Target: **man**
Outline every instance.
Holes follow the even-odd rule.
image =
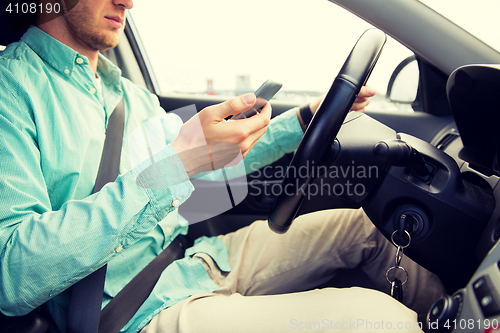
[[[255,103],[255,95],[248,94],[202,110],[197,116],[183,125],[175,115],[168,115],[163,147],[152,158],[166,169],[165,184],[156,188],[141,185],[136,176],[146,167],[132,165],[128,136],[149,119],[164,114],[155,97],[121,77],[119,70],[98,52],[115,46],[125,23],[126,11],[134,6],[132,0],[81,0],[72,10],[57,18],[30,28],[19,43],[10,44],[0,57],[0,80],[5,83],[0,100],[0,125],[2,129],[0,181],[0,309],[6,315],[23,315],[45,302],[60,331],[64,331],[71,286],[106,263],[108,267],[103,302],[104,306],[144,267],[178,235],[187,233],[187,225],[177,210],[193,191],[189,178],[216,165],[225,165],[228,156],[210,151],[212,160],[201,159],[192,152],[206,142],[226,142],[237,146],[247,161],[271,162],[296,148],[302,133],[299,112],[294,109],[270,121],[272,108],[268,105],[259,114],[246,120],[224,121],[226,117],[245,111]],[[418,331],[415,313],[381,292],[361,289],[327,289],[298,293],[289,293],[313,288],[330,278],[338,269],[359,266],[373,278],[378,289],[386,288],[385,271],[394,261],[394,249],[374,227],[362,211],[317,212],[298,219],[286,235],[273,235],[263,220],[229,235],[199,239],[186,252],[186,256],[167,267],[147,300],[123,330],[151,332],[283,332],[320,323],[323,330],[348,324],[347,329],[369,330],[388,322],[402,322],[406,331]],[[119,178],[91,196],[98,169],[108,118],[123,95],[126,109],[126,123]],[[429,300],[442,292],[438,279],[408,260],[404,265],[410,273],[408,305],[416,305],[416,289],[427,287]],[[363,109],[372,93],[366,88],[352,108]],[[311,103],[311,113],[316,111],[317,103]],[[191,131],[200,125],[203,131]]]

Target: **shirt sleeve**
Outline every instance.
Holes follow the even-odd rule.
[[[38,142],[34,116],[24,99],[18,98],[15,84],[9,84],[0,101],[0,126],[1,130],[0,151],[0,311],[7,315],[24,315],[105,264],[145,235],[168,214],[189,197],[193,188],[178,156],[169,144],[153,156],[155,162],[146,161],[103,187],[100,191],[81,200],[69,200],[56,210],[52,209],[49,192],[45,183]],[[164,182],[158,186],[152,186],[151,180]]]
[[[293,108],[272,119],[265,134],[259,140],[255,146],[250,151],[244,159],[247,173],[248,174],[260,168],[270,164],[277,160],[286,154],[296,150],[301,141],[304,134],[297,117],[296,112],[296,108]]]

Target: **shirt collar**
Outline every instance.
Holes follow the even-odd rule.
[[[71,75],[78,60],[80,64],[90,64],[87,58],[66,45],[60,42],[37,27],[31,26],[22,37],[21,40],[25,43],[46,62],[63,74]],[[99,74],[105,81],[117,85],[121,76],[121,70],[105,57],[101,54],[99,54],[98,63],[98,68]]]
[[[120,82],[121,75],[122,73],[119,67],[115,65],[108,59],[103,55],[99,52],[97,69],[98,73],[102,80],[104,80],[106,84],[116,86],[117,91],[121,91]]]
[[[88,64],[88,59],[85,57],[80,55],[75,51],[66,45],[60,42],[35,26],[31,26],[23,36],[22,35],[21,41],[25,42],[28,46],[44,60],[60,72],[64,74],[71,74],[74,68],[75,62],[77,57],[82,57]]]

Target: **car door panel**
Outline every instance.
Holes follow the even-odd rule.
[[[211,105],[217,104],[226,101],[229,97],[214,96],[204,95],[172,95],[166,96],[159,96],[160,105],[168,112],[170,112],[183,107],[194,104],[197,110],[199,111]],[[271,100],[272,110],[272,118],[296,106],[296,104],[289,102],[277,101]]]

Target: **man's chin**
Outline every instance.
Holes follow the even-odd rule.
[[[114,35],[112,36],[101,36],[101,38],[96,38],[93,43],[96,49],[100,51],[104,51],[108,49],[113,48],[117,46],[119,41],[119,35]]]
[[[113,42],[108,44],[102,51],[116,47],[118,44],[118,40],[114,41]]]

